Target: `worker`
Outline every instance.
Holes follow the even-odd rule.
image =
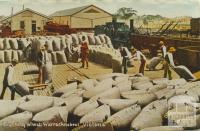
[[[43,78],[44,78],[43,74],[44,74],[43,70],[45,66],[46,65],[48,60],[47,61],[48,57],[48,53],[47,53],[45,45],[43,45],[40,47],[40,51],[38,52],[37,59],[37,65],[39,70],[38,83],[38,84],[42,84],[44,82]]]
[[[122,69],[124,74],[126,74],[128,70],[127,66],[128,60],[128,49],[125,47],[120,46],[119,49],[122,59]]]
[[[85,62],[86,64],[86,66],[87,70],[89,66],[88,63],[88,58],[89,52],[88,43],[86,42],[86,38],[84,35],[82,38],[81,48],[80,46],[81,54],[80,53],[81,57],[81,61],[82,63],[81,68],[84,68],[85,66]]]
[[[177,50],[173,47],[170,47],[168,51],[165,56],[164,63],[164,78],[167,78],[167,74],[168,75],[168,79],[171,80],[172,78],[171,73],[170,66],[174,67],[175,66],[173,57],[173,53]]]
[[[14,85],[13,80],[14,68],[18,63],[19,62],[15,59],[14,59],[10,62],[12,63],[5,68],[5,72],[3,82],[3,89],[1,94],[0,99],[3,99],[5,92],[8,86],[9,90],[10,88],[11,94],[11,100],[14,100],[15,94],[16,91],[18,94],[20,94],[20,92],[17,92],[17,90],[15,90],[15,83]]]
[[[165,58],[165,56],[167,53],[167,49],[165,43],[162,41],[159,42],[159,43],[162,54],[162,57]]]
[[[146,58],[144,54],[139,50],[134,48],[131,48],[132,54],[133,54],[133,58],[140,61],[139,73],[143,74],[144,76],[144,70],[146,62]]]

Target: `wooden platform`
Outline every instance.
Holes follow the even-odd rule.
[[[66,84],[68,80],[76,78],[77,80],[87,79],[86,77],[77,73],[76,72],[76,71],[68,67],[68,64],[65,64],[61,65],[54,65],[53,68],[53,85],[55,88],[55,90],[61,87]],[[82,73],[87,75],[90,78],[94,78],[94,76],[102,74],[111,73],[112,73],[112,69],[110,68],[99,65],[92,63],[89,64],[89,69],[84,69],[86,68],[81,69],[79,68],[81,64],[79,63],[68,63],[72,66],[78,70],[78,72],[82,72]],[[32,83],[32,84],[36,83],[38,75],[23,75],[23,71],[31,68],[35,66],[36,65],[25,63],[19,63],[15,68],[14,80],[15,82],[20,81],[25,81],[28,83]],[[156,71],[145,71],[145,75],[151,78],[152,79],[158,78],[162,78],[163,76],[164,71],[163,70],[160,70]],[[2,89],[2,87],[3,78],[5,67],[9,64],[0,64],[0,73],[1,71],[0,80],[0,93]],[[133,74],[138,73],[139,62],[137,60],[135,63],[135,67],[130,67],[128,70],[128,74]],[[46,90],[38,91],[34,92],[35,95],[47,95],[47,96],[51,95],[51,92],[49,88],[44,89]],[[6,91],[6,93],[4,99],[10,99],[10,92],[8,88]],[[173,78],[178,78],[178,76],[177,74],[173,72],[173,74],[172,72]],[[16,94],[16,98],[19,98],[18,94],[17,96]],[[158,68],[159,68],[162,66],[160,65]]]

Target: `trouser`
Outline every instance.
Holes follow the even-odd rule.
[[[82,53],[81,55],[82,61],[81,59],[82,65],[81,67],[85,68],[84,67],[86,62],[86,67],[90,66],[88,64],[88,53]]]
[[[171,72],[169,65],[165,60],[163,66],[164,64],[164,78],[169,78],[170,81],[172,79]]]
[[[139,70],[139,73],[142,73],[144,76],[144,70],[146,62],[143,58],[141,61],[141,62]]]
[[[38,79],[38,84],[40,84],[44,83],[44,79],[43,81],[44,75],[44,67],[43,66],[39,66],[39,70]]]
[[[4,97],[5,92],[8,86],[9,90],[10,88],[11,94],[11,100],[14,100],[15,96],[15,91],[16,93],[15,86],[15,85],[10,86],[5,84],[3,84],[3,89],[1,93],[0,99],[3,99]],[[20,94],[19,92],[18,94]]]
[[[128,70],[127,66],[128,58],[127,57],[123,57],[122,62],[122,69],[124,74],[126,74]]]

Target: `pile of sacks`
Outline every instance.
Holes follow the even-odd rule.
[[[119,51],[113,48],[104,47],[100,46],[90,46],[89,53],[89,57],[90,61],[103,65],[109,67],[113,69],[113,72],[121,72],[122,68],[121,69],[122,59],[121,55]]]
[[[72,35],[54,36],[45,36],[29,38],[32,40],[32,48],[34,51],[33,56],[36,56],[38,51],[39,51],[40,47],[46,44],[48,47],[48,52],[50,52],[51,57],[53,64],[63,64],[67,63],[67,60],[71,60],[70,59],[73,55],[76,52],[80,53],[80,45],[82,41],[82,36],[85,36],[86,40],[89,44],[89,45],[98,46],[103,46],[111,48],[113,48],[111,41],[109,37],[105,35],[94,36],[93,34],[70,34]]]
[[[27,39],[23,38],[0,38],[0,63],[10,63],[12,59],[15,59],[19,61],[22,61],[23,57],[23,52],[30,43],[31,42]]]
[[[70,123],[76,122],[72,118],[76,118],[77,123],[109,123],[116,129],[123,129],[125,128],[129,130],[140,131],[183,131],[189,129],[200,129],[200,115],[198,114],[200,107],[199,101],[200,91],[200,82],[187,82],[183,79],[168,80],[163,78],[151,80],[147,77],[136,75],[128,75],[117,73],[112,73],[94,77],[94,79],[89,79],[83,80],[79,85],[75,82],[64,86],[54,92],[53,96],[35,96],[29,95],[13,101],[3,100],[0,101],[1,108],[0,109],[0,125],[5,125],[7,124],[12,125],[17,123],[21,127],[25,127],[32,123],[50,123],[55,122]]]

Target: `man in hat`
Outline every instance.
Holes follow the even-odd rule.
[[[122,59],[122,69],[124,74],[126,74],[128,70],[127,64],[128,60],[128,49],[125,47],[120,46],[119,49]]]
[[[162,55],[162,59],[164,59],[167,53],[167,48],[164,42],[162,41],[159,42],[159,43]],[[164,69],[164,60],[162,60],[163,65],[162,69]]]
[[[167,49],[164,42],[162,41],[159,42],[159,43],[162,54],[162,57],[165,58],[165,56],[167,53]]]
[[[5,68],[5,72],[3,82],[3,89],[1,94],[0,99],[3,99],[5,92],[8,86],[9,90],[10,88],[11,94],[11,100],[14,100],[16,89],[15,91],[15,86],[13,82],[14,67],[18,64],[18,61],[15,59],[14,59],[10,62],[12,63]]]
[[[165,54],[164,67],[164,78],[167,78],[167,74],[170,81],[172,78],[171,74],[170,65],[174,67],[175,66],[173,57],[173,53],[177,50],[173,47],[170,47],[166,55]]]
[[[132,52],[134,59],[136,59],[140,61],[139,73],[140,73],[144,75],[144,67],[145,69],[146,60],[147,60],[145,56],[141,51],[134,48],[130,49],[132,50]]]
[[[47,62],[48,57],[48,53],[47,53],[45,45],[44,45],[40,47],[40,51],[38,52],[37,59],[37,65],[39,69],[39,72],[38,83],[41,84],[43,83],[43,77],[44,79],[43,73],[44,75],[43,71],[43,67],[44,68]]]

